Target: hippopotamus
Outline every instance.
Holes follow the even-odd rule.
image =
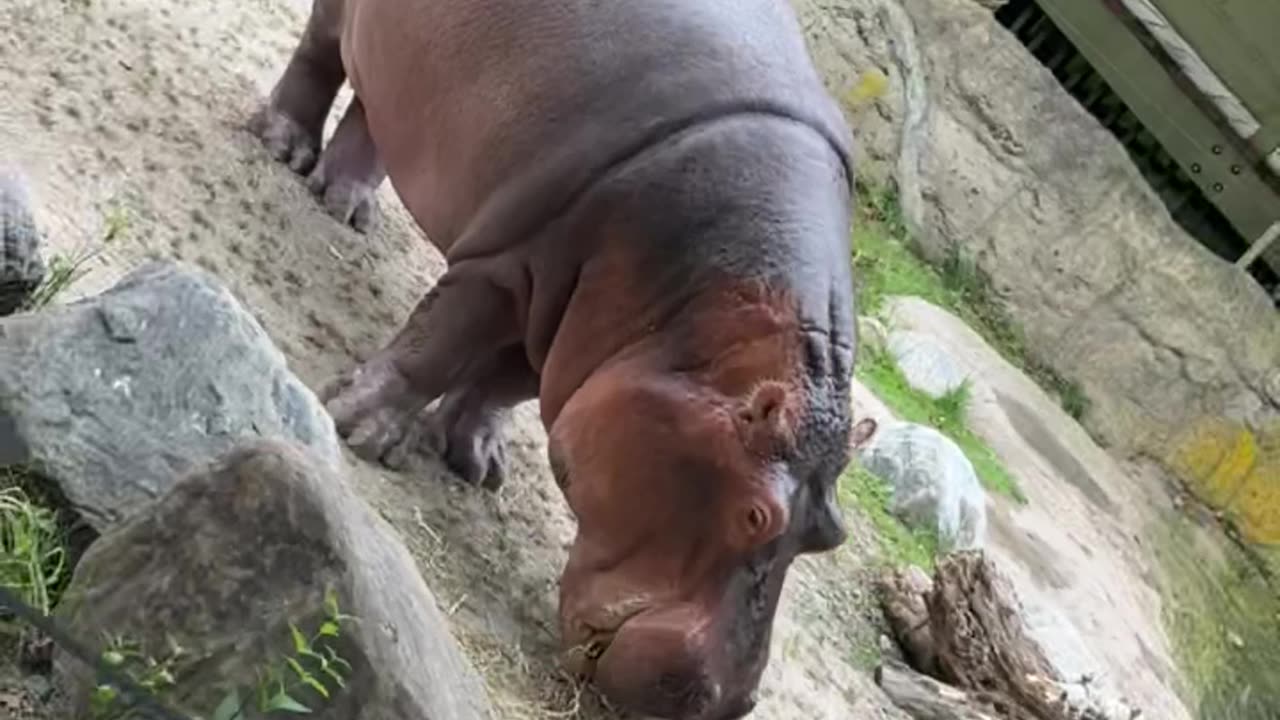
[[[847,537],[834,488],[851,454],[850,383],[856,348],[850,250],[853,181],[851,129],[811,62],[795,13],[786,0],[556,0],[314,0],[309,21],[279,81],[248,123],[273,156],[304,176],[336,220],[363,230],[375,221],[375,191],[387,178],[416,223],[447,260],[447,269],[385,345],[319,390],[340,434],[358,458],[384,462],[413,438],[433,437],[444,462],[466,482],[497,489],[506,476],[502,436],[511,407],[536,398],[548,439],[548,463],[578,526],[560,581],[561,658],[616,705],[651,716],[681,720],[742,718],[755,705],[781,589],[794,557],[833,550]],[[325,120],[345,80],[354,95],[327,144],[321,144]]]

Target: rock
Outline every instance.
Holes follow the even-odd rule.
[[[810,53],[828,88],[844,107],[857,131],[857,172],[859,181],[882,185],[889,180],[896,165],[903,127],[904,83],[891,59],[899,34],[894,30],[902,17],[893,1],[875,0],[853,3],[832,3],[819,0],[792,0],[792,6],[798,13]],[[883,94],[866,98],[852,97],[865,78],[876,73],[888,78]]]
[[[40,237],[32,213],[30,196],[25,178],[17,169],[0,166],[0,317],[21,309],[45,277],[46,268],[39,251]]]
[[[103,530],[165,492],[180,475],[248,437],[280,437],[300,442],[327,463],[337,464],[341,456],[332,421],[313,393],[290,372],[285,359],[255,319],[211,276],[186,264],[154,262],[137,269],[101,295],[45,311],[0,320],[0,465],[35,463],[96,530]]]
[[[896,330],[889,335],[888,347],[904,377],[911,386],[935,398],[940,397],[957,389],[969,381],[968,373],[948,354],[947,349],[930,335],[921,332],[906,330]]]
[[[981,548],[985,540],[986,526],[986,497],[970,461],[953,441],[933,428],[912,423],[896,422],[880,428],[868,447],[863,451],[861,462],[866,469],[889,483],[893,489],[891,511],[913,527],[927,528],[937,532],[941,550]]]
[[[97,539],[83,556],[57,614],[74,637],[100,643],[105,635],[135,643],[178,680],[159,697],[168,707],[207,717],[233,687],[253,691],[257,673],[294,654],[290,622],[310,638],[332,615],[325,596],[332,591],[338,611],[355,618],[339,623],[339,638],[325,642],[351,665],[344,690],[320,673],[333,693],[328,701],[306,688],[291,693],[319,720],[391,720],[477,720],[493,716],[482,681],[450,634],[447,621],[392,528],[357,497],[327,462],[316,461],[297,445],[279,440],[254,440],[180,479],[162,498]],[[55,658],[55,679],[82,712],[91,677],[60,648]],[[174,646],[185,651],[174,658]]]
[[[984,8],[972,0],[884,0],[858,12],[829,12],[867,36],[881,26],[890,33],[890,53],[863,42],[845,65],[891,62],[890,77],[901,91],[887,95],[882,104],[902,103],[887,115],[901,121],[900,142],[891,132],[859,138],[865,143],[888,143],[865,151],[872,156],[894,154],[894,174],[906,223],[926,253],[939,262],[958,250],[990,278],[1000,302],[1024,332],[1031,354],[1081,385],[1092,405],[1084,420],[1091,432],[1120,455],[1169,456],[1173,435],[1203,418],[1230,417],[1257,429],[1280,413],[1280,405],[1267,389],[1280,357],[1280,316],[1260,285],[1201,245],[1173,221],[1119,142]],[[840,36],[860,37],[853,28]]]

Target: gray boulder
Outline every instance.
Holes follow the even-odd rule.
[[[46,276],[46,267],[39,252],[40,236],[34,221],[26,178],[15,168],[0,166],[0,316],[8,315],[22,308]]]
[[[980,548],[984,545],[987,525],[985,493],[969,460],[954,442],[933,428],[908,422],[895,422],[882,426],[861,454],[861,462],[867,470],[888,482],[892,488],[891,511],[911,527],[924,528],[936,531],[942,551]]]
[[[289,694],[319,720],[477,720],[494,716],[483,683],[449,632],[448,622],[392,528],[357,497],[327,463],[315,461],[299,446],[281,441],[256,440],[238,448],[180,480],[164,497],[96,540],[84,556],[56,613],[74,637],[99,642],[94,651],[108,650],[103,637],[120,638],[142,649],[143,657],[120,666],[137,677],[152,659],[173,678],[157,695],[171,709],[207,718],[236,690],[241,699],[250,699],[271,667],[284,667]],[[70,700],[72,717],[86,717],[92,676],[60,649],[55,656],[55,680]],[[313,658],[295,650],[292,624],[316,653],[330,659],[329,649],[350,666],[330,661],[345,687],[321,670]],[[327,688],[329,699],[297,680],[297,675],[281,663],[292,657]],[[336,611],[353,619],[339,621],[337,636],[320,632]],[[247,705],[243,720],[259,719],[255,699]]]
[[[926,333],[909,330],[895,330],[889,335],[888,348],[907,382],[914,388],[936,398],[958,389],[970,379],[967,372],[949,353],[946,347]]]
[[[280,437],[301,442],[325,462],[337,464],[341,456],[332,421],[313,393],[289,371],[284,357],[256,321],[225,288],[201,270],[174,262],[153,262],[134,271],[101,295],[68,305],[0,320],[0,464],[32,464],[53,481],[95,529],[102,530],[165,492],[179,476],[248,437]]]

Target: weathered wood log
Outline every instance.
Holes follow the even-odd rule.
[[[1029,681],[1034,677],[1060,679],[1040,647],[1030,636],[1024,623],[1022,609],[1010,582],[981,551],[969,551],[946,555],[937,561],[933,590],[926,600],[940,679],[965,689],[995,692],[1005,696],[1032,713],[1032,717],[1054,720],[1061,718],[1060,709],[1050,706],[1038,686]]]
[[[894,570],[881,577],[878,587],[881,604],[891,630],[908,660],[917,669],[962,691],[963,702],[955,695],[946,696],[959,708],[1004,720],[1126,720],[1140,716],[1140,712],[1122,703],[1101,704],[1090,698],[1074,698],[1026,627],[1021,606],[1009,581],[981,551],[959,551],[939,558],[932,582],[922,581],[919,570]],[[887,664],[877,675],[895,683],[892,692],[886,687],[885,692],[917,720],[952,717],[965,719],[974,715],[940,715],[918,714],[898,700],[923,708],[918,699],[927,684],[903,675]]]
[[[875,680],[894,704],[916,720],[997,720],[997,716],[988,713],[966,692],[914,671],[906,665],[890,659],[876,669]]]
[[[888,572],[880,577],[878,590],[892,637],[896,639],[911,667],[927,675],[936,676],[938,671],[936,653],[931,631],[927,597],[932,592],[933,584],[926,572],[912,566]]]

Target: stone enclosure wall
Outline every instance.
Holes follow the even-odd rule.
[[[939,260],[956,249],[977,263],[1039,359],[1082,386],[1092,407],[1082,421],[1092,434],[1120,458],[1152,458],[1172,470],[1203,500],[1238,514],[1243,533],[1258,543],[1280,543],[1280,482],[1274,433],[1280,418],[1280,316],[1260,286],[1201,246],[1176,224],[1115,139],[993,17],[989,8],[973,0],[794,0],[815,57],[833,92],[844,98],[859,144],[859,171],[864,179],[896,185],[907,224],[925,254]],[[884,92],[871,101],[851,93],[867,72],[888,77]]]

